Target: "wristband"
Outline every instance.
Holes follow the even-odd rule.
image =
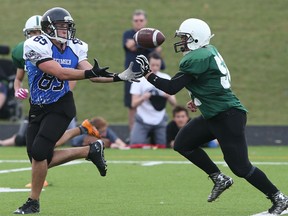
[[[119,78],[118,74],[114,74],[113,78],[113,82],[123,81]]]

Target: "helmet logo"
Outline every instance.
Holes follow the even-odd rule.
[[[65,16],[64,19],[65,22],[69,21],[73,21],[72,17],[70,16]]]

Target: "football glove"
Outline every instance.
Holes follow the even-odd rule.
[[[143,76],[146,76],[150,71],[151,73],[149,62],[145,56],[143,55],[137,55],[136,60],[137,63],[141,65],[140,66]]]
[[[29,93],[28,89],[20,88],[15,92],[15,97],[22,100],[26,99],[28,97],[28,93]]]
[[[94,64],[93,68],[89,70],[85,70],[85,78],[87,79],[95,77],[113,77],[114,75],[114,73],[109,72],[106,70],[110,67],[106,67],[100,68],[98,63],[97,59],[94,59]]]
[[[134,64],[133,62],[130,62],[129,67],[124,71],[118,74],[115,74],[114,79],[114,81],[122,81],[120,80],[124,81],[135,82],[140,82],[140,80],[137,80],[143,76],[142,73],[143,72],[134,72],[133,73],[132,68]]]

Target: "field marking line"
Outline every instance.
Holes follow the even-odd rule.
[[[163,160],[165,161],[157,160],[148,160],[144,161],[138,160],[107,160],[108,163],[121,164],[141,164],[146,163],[165,164],[191,164],[191,162],[189,161],[173,161]],[[253,161],[250,163],[257,165],[288,165],[288,162],[253,162]],[[0,160],[0,163],[30,163],[29,160]],[[82,160],[76,160],[66,163],[61,165],[61,166],[78,164],[85,163],[89,163],[88,161]],[[226,162],[222,161],[214,161],[215,164],[222,165],[226,165]]]
[[[0,193],[13,192],[30,192],[31,190],[32,189],[28,189],[16,188],[12,188],[6,187],[8,188],[1,188],[0,186]],[[42,191],[45,191],[45,189],[42,189]]]
[[[31,167],[26,167],[28,168],[24,168],[12,169],[4,170],[0,170],[0,174],[9,173],[15,172],[19,172],[24,171],[31,170]]]
[[[118,160],[110,160],[112,161],[107,161],[108,163],[113,164],[137,164],[143,166],[153,166],[167,164],[191,164],[191,162],[189,161],[136,161],[130,160],[126,161]],[[30,170],[31,170],[31,167],[25,167],[27,168],[8,169],[4,170],[0,170],[0,174],[25,171]],[[259,165],[288,165],[288,162],[252,162],[252,164]],[[30,163],[29,160],[0,160],[0,163]],[[60,165],[61,166],[67,166],[72,165],[85,163],[89,163],[88,161],[80,160],[76,160]],[[222,161],[215,161],[215,164],[220,165],[227,166],[226,162]]]
[[[273,214],[268,213],[268,211],[263,211],[265,212],[261,212],[256,214],[250,215],[253,216],[276,216]],[[285,210],[280,214],[283,215],[287,215],[288,213],[288,209],[286,210]]]

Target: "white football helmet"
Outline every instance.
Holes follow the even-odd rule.
[[[176,30],[175,37],[180,37],[181,41],[174,44],[174,48],[176,53],[179,52],[185,52],[191,50],[195,50],[207,45],[210,43],[210,39],[215,35],[213,33],[211,36],[211,32],[210,28],[207,23],[199,19],[194,18],[191,18],[187,19],[180,25],[179,30]]]
[[[41,33],[41,22],[42,16],[38,15],[35,15],[31,17],[26,21],[25,28],[23,29],[23,33],[26,38],[27,39],[31,37],[30,35],[30,31],[40,31]]]

